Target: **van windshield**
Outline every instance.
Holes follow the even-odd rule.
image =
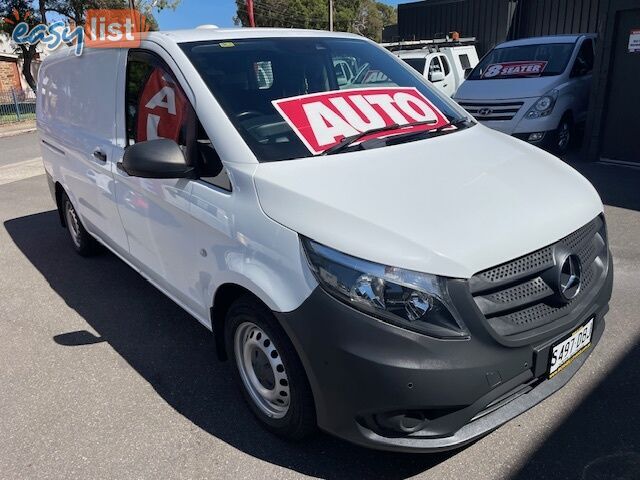
[[[575,45],[574,43],[557,43],[553,44],[538,44],[517,46],[501,48],[496,48],[486,55],[474,69],[468,79],[473,80],[488,80],[510,78],[521,78],[559,75],[565,71]]]
[[[404,135],[408,141],[431,136],[426,130],[437,129],[438,134],[453,133],[457,128],[446,128],[449,123],[466,117],[454,103],[435,91],[394,57],[366,41],[355,39],[305,38],[262,38],[182,43],[181,47],[193,64],[233,124],[260,161],[275,161],[319,155],[343,140],[369,130],[381,129],[385,132],[374,138],[365,137],[345,151],[355,150],[370,139],[378,147],[385,147],[385,138],[424,131],[425,135]]]

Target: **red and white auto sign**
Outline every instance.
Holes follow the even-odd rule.
[[[385,87],[322,92],[277,100],[271,102],[312,153],[318,154],[337,144],[344,138],[369,130],[395,124],[402,125],[415,122],[434,121],[433,125],[426,125],[373,134],[365,139],[387,136],[397,133],[433,129],[447,124],[448,120],[430,101],[415,88],[395,87]]]
[[[164,138],[178,141],[187,105],[187,100],[181,90],[172,80],[165,78],[165,72],[160,68],[156,68],[149,77],[140,97],[139,104],[136,141],[143,141]]]
[[[488,65],[483,71],[482,78],[490,78],[512,76],[539,75],[546,69],[547,61],[523,61],[521,62],[505,62]]]

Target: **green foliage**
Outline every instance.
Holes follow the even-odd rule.
[[[20,12],[32,12],[27,20],[33,21],[33,27],[38,23],[47,22],[41,18],[48,13],[54,13],[77,25],[83,25],[85,21],[86,11],[92,9],[127,9],[130,5],[129,0],[4,0],[0,0],[0,19],[10,15],[14,7]],[[157,24],[153,15],[153,10],[175,9],[179,6],[182,0],[134,0],[135,8],[144,14],[148,19],[152,30],[157,30]],[[0,29],[6,31],[13,31],[11,26],[0,22]]]
[[[254,0],[254,15],[257,27],[265,27],[329,29],[328,0]],[[382,28],[387,25],[397,23],[397,13],[396,8],[375,0],[334,0],[334,30],[357,33],[377,41],[381,41]],[[237,12],[234,22],[239,25],[249,26],[246,0],[236,0]]]

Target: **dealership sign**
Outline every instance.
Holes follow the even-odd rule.
[[[518,62],[506,62],[487,65],[482,74],[482,78],[495,78],[515,76],[540,75],[546,67],[547,63],[546,61],[522,61]]]
[[[640,53],[640,29],[631,30],[629,38],[628,49],[629,53]]]
[[[343,139],[369,130],[397,124],[400,128],[362,138],[363,140],[400,133],[427,130],[444,126],[449,122],[439,109],[415,88],[389,87],[387,88],[373,88],[332,91],[287,98],[273,101],[274,106],[312,153],[318,154],[339,143]],[[409,127],[401,127],[414,122],[433,122],[432,124]]]

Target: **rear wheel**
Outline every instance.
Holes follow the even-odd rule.
[[[310,387],[301,363],[290,341],[270,311],[256,300],[248,295],[239,299],[230,307],[225,324],[225,338],[227,351],[233,356],[233,370],[238,383],[249,406],[258,419],[272,432],[289,439],[301,439],[316,430],[315,408]]]
[[[95,254],[99,248],[98,242],[86,231],[82,224],[75,208],[66,194],[63,194],[62,201],[62,208],[65,221],[73,246],[77,253],[83,256],[89,256]]]

